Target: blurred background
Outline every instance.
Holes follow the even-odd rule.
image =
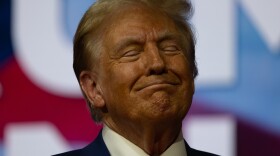
[[[195,12],[192,22],[197,38],[197,59],[199,71],[199,75],[196,81],[196,91],[191,110],[183,122],[183,132],[186,139],[192,147],[227,156],[259,156],[263,155],[280,156],[280,17],[280,1],[274,0],[259,1],[249,0],[193,0]],[[26,156],[49,155],[72,149],[83,147],[94,139],[101,127],[92,121],[88,110],[80,92],[77,81],[72,70],[72,39],[79,20],[85,11],[94,1],[90,0],[0,0],[0,144],[0,156]]]

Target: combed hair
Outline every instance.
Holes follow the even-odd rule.
[[[106,18],[113,14],[117,9],[122,9],[124,5],[143,5],[163,13],[173,20],[175,24],[178,28],[182,35],[182,39],[185,43],[183,48],[185,52],[186,57],[189,62],[193,77],[194,78],[197,76],[198,72],[195,59],[195,38],[192,29],[191,25],[189,22],[193,12],[192,6],[190,0],[97,0],[86,12],[82,18],[77,29],[76,33],[74,37],[74,49],[73,47],[74,55],[73,68],[78,81],[80,81],[79,77],[81,72],[86,70],[89,71],[95,68],[99,63],[99,57],[102,50],[102,44],[101,46],[103,31],[106,30],[106,23],[105,25]],[[83,91],[83,94],[85,98],[90,109],[92,118],[97,122],[99,122],[102,120],[102,116],[100,110],[94,109],[94,105],[90,103]]]

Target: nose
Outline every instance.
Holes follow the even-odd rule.
[[[146,52],[147,52],[147,75],[158,75],[162,74],[166,72],[166,64],[164,58],[157,47],[158,46],[150,46]]]

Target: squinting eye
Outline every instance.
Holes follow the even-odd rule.
[[[137,56],[139,53],[139,51],[135,50],[132,50],[127,52],[122,56],[127,57]]]
[[[175,46],[166,46],[168,47],[164,47],[163,50],[166,51],[171,52],[178,51],[178,48]]]

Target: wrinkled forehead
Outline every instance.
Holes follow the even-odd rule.
[[[174,36],[179,35],[177,28],[172,19],[162,12],[156,9],[142,5],[128,5],[123,7],[125,8],[116,10],[113,14],[109,17],[107,25],[107,29],[104,34],[105,36],[105,40],[110,40],[110,42],[115,42],[121,38],[133,38],[143,42],[147,40],[157,40],[165,36]]]
[[[168,15],[163,12],[162,12],[158,9],[142,5],[137,5],[131,6],[133,5],[128,5],[121,9],[116,9],[111,17],[111,23],[113,27],[110,28],[113,28],[119,25],[125,25],[129,24],[132,26],[137,26],[137,24],[145,24],[147,27],[154,28],[170,27],[173,23],[172,19],[167,16]]]

